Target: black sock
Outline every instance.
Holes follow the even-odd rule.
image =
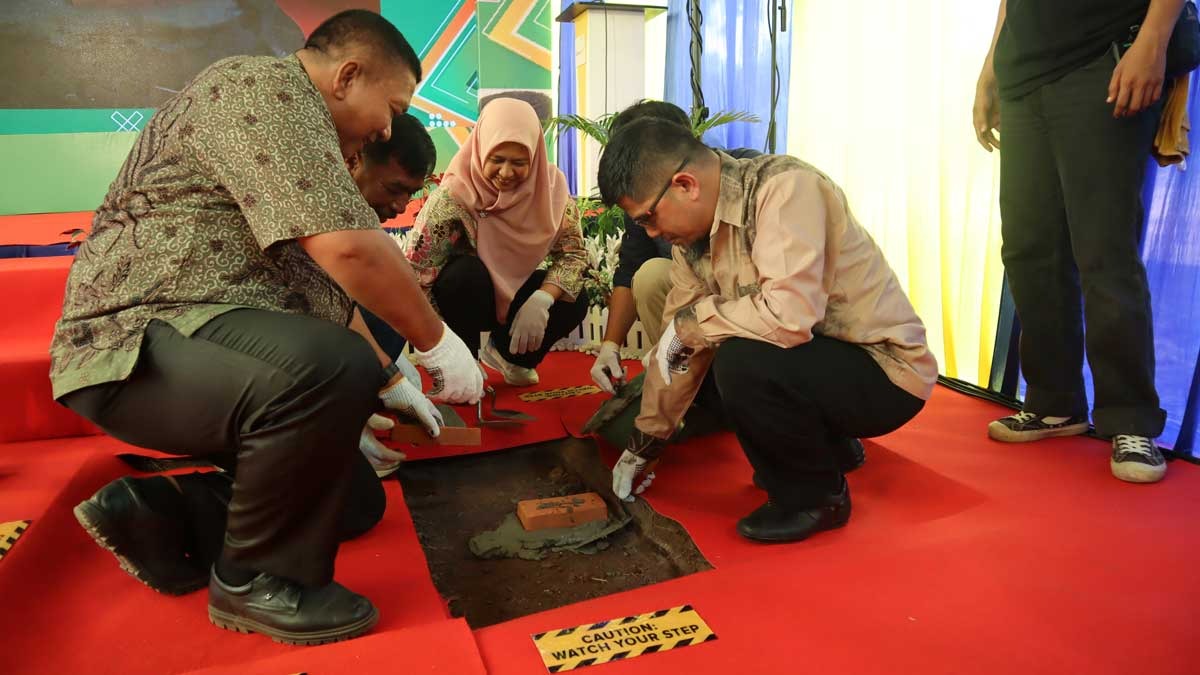
[[[219,579],[226,584],[232,586],[242,586],[248,583],[256,577],[259,573],[254,570],[242,567],[230,561],[227,554],[223,554],[217,558],[215,565],[216,573]]]

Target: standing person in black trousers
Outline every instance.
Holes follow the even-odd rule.
[[[1145,167],[1159,118],[1166,46],[1185,0],[1063,0],[1051,3],[1031,0],[1002,0],[993,42],[978,81],[973,122],[980,143],[988,150],[1001,145],[994,132],[1002,132],[1001,174],[1002,254],[1021,325],[1021,363],[1029,386],[1023,411],[990,423],[988,436],[1009,443],[1086,433],[1088,429],[1088,404],[1082,376],[1085,347],[1095,380],[1094,423],[1099,434],[1112,438],[1111,472],[1128,482],[1156,482],[1165,476],[1166,462],[1154,442],[1166,422],[1154,384],[1154,359],[1150,296],[1138,248],[1143,226],[1142,187]]]

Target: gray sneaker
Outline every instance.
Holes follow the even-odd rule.
[[[1127,435],[1117,435],[1112,440],[1113,451],[1110,462],[1110,466],[1113,476],[1123,481],[1135,483],[1152,483],[1162,480],[1166,472],[1166,462],[1161,452],[1152,439],[1143,436]]]
[[[988,427],[988,437],[998,441],[1014,443],[1035,441],[1050,438],[1085,434],[1089,428],[1089,422],[1085,416],[1075,416],[1058,423],[1047,423],[1042,416],[1029,412],[1021,412],[991,422]]]

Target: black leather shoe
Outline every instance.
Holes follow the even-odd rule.
[[[861,467],[865,462],[865,449],[862,442],[858,439],[854,438],[847,438],[837,454],[838,469],[844,474],[849,473]]]
[[[828,504],[801,510],[788,509],[770,501],[739,521],[737,527],[739,534],[749,539],[767,542],[788,542],[801,541],[818,532],[841,527],[848,522],[851,512],[851,501],[848,487],[844,482],[841,494],[829,496]]]
[[[282,578],[262,573],[243,586],[230,586],[221,581],[214,570],[209,585],[209,619],[217,627],[244,633],[261,633],[278,642],[297,645],[316,645],[350,639],[368,632],[378,621],[378,611],[366,597],[352,592],[335,582],[316,589],[306,588]]]
[[[125,477],[111,482],[88,499],[75,507],[74,514],[80,524],[101,547],[113,553],[124,570],[154,590],[171,595],[182,595],[202,588],[207,580],[207,570],[200,567],[189,557],[185,534],[189,528],[180,518],[172,518],[154,509],[138,485],[144,480]]]

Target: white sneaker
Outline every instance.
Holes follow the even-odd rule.
[[[1113,451],[1110,461],[1110,466],[1113,476],[1123,481],[1135,483],[1152,483],[1162,480],[1166,472],[1166,461],[1152,438],[1132,435],[1118,435],[1112,438]]]
[[[490,340],[480,349],[480,358],[483,364],[502,374],[506,383],[515,386],[529,386],[538,384],[539,378],[536,369],[520,367],[504,360]]]

